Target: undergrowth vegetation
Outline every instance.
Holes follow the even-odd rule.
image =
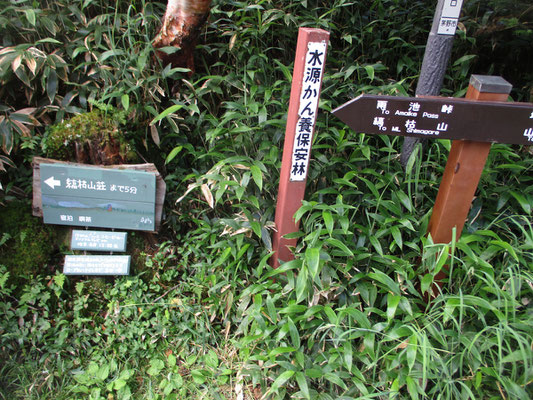
[[[151,46],[166,4],[142,0],[0,0],[0,163],[3,204],[31,197],[31,157],[47,155],[53,130],[84,112],[121,113],[121,122],[112,126],[140,159],[155,163],[167,183],[164,218],[156,249],[147,245],[141,255],[145,262],[127,277],[97,278],[65,276],[57,253],[29,267],[0,260],[0,398],[109,399],[353,399],[360,398],[525,399],[533,396],[533,223],[533,167],[531,147],[494,144],[462,235],[448,244],[435,244],[425,234],[451,143],[441,140],[416,149],[404,172],[398,161],[401,139],[352,132],[329,112],[360,93],[413,95],[434,10],[434,1],[215,1],[195,54],[196,72],[160,65]],[[323,28],[331,33],[305,201],[295,217],[300,221],[295,259],[274,270],[268,264],[294,52],[299,26]],[[502,74],[514,84],[513,100],[531,101],[533,84],[531,51],[533,10],[527,2],[467,0],[442,94],[463,97],[471,74]],[[0,232],[0,246],[22,252],[34,233],[18,229]],[[426,299],[436,276],[446,266],[450,274],[432,301]]]

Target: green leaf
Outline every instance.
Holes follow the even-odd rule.
[[[297,349],[301,348],[300,347],[300,336],[297,328],[293,321],[289,316],[288,319],[289,334],[291,338],[292,345]]]
[[[375,76],[375,71],[374,67],[370,65],[365,65],[364,68],[368,75],[368,76],[372,82],[373,81]]]
[[[252,165],[250,168],[252,175],[252,177],[254,181],[258,187],[261,192],[262,190],[263,184],[263,180],[262,173],[259,167],[255,165]]]
[[[433,275],[428,273],[424,275],[421,280],[421,291],[422,293],[426,293],[429,289],[431,286],[433,282]]]
[[[108,50],[101,54],[101,55],[99,59],[100,62],[104,62],[107,59],[111,57],[116,56],[124,55],[125,53],[125,51],[121,49],[110,49],[112,50]]]
[[[121,102],[123,107],[125,111],[128,111],[129,109],[130,100],[128,94],[123,94],[121,97]]]
[[[305,252],[305,260],[312,278],[314,280],[317,274],[318,274],[320,262],[320,249],[318,248],[307,248]]]
[[[400,250],[402,249],[403,245],[402,236],[400,231],[398,227],[397,226],[393,226],[391,229],[391,233],[393,237],[394,241],[398,246]]]
[[[374,236],[370,236],[369,239],[370,242],[379,255],[383,257],[383,251],[378,239]]]
[[[417,385],[415,381],[409,376],[408,376],[404,379],[406,379],[407,388],[408,392],[411,397],[411,399],[416,400],[419,398],[418,395]]]
[[[332,216],[332,214],[328,211],[324,210],[322,213],[322,214],[326,228],[330,236],[332,234],[334,223]]]
[[[308,271],[306,266],[305,265],[299,270],[298,275],[296,283],[296,302],[298,303],[304,299],[307,290],[308,284]]]
[[[326,241],[327,243],[336,247],[341,250],[345,253],[345,255],[352,257],[354,256],[353,252],[343,243],[337,239],[333,238],[330,238],[326,239]]]
[[[295,372],[296,371],[288,370],[280,374],[273,383],[270,389],[270,390],[274,392],[276,391],[291,378],[294,376]]]
[[[510,191],[511,195],[516,199],[522,208],[527,214],[531,214],[531,208],[532,202],[528,200],[525,196],[515,191]]]
[[[31,25],[34,26],[35,26],[36,22],[36,18],[35,11],[32,9],[26,9],[24,10],[26,18]]]
[[[387,318],[389,322],[394,318],[398,305],[401,299],[401,296],[397,295],[391,295],[390,292],[387,296]]]
[[[406,357],[409,370],[410,371],[411,371],[413,367],[416,360],[416,357],[418,348],[417,343],[417,337],[414,333],[413,335],[411,335],[409,339],[409,343],[406,350]]]
[[[305,399],[311,399],[309,389],[305,375],[301,372],[296,372],[295,374],[295,378],[297,382],[301,392]]]
[[[50,101],[50,103],[53,103],[57,92],[58,82],[57,74],[55,70],[51,69],[48,75],[46,83],[46,89],[47,95]]]
[[[185,106],[180,104],[176,104],[170,107],[169,107],[155,117],[150,123],[150,125],[154,125],[157,122],[169,115],[179,110]]]
[[[347,388],[347,386],[346,385],[338,375],[331,373],[327,372],[329,373],[324,374],[324,378],[337,385],[346,390]]]
[[[381,283],[385,285],[387,289],[391,291],[393,293],[399,295],[400,293],[399,287],[397,283],[395,282],[388,276],[382,272],[378,270],[374,270],[374,272],[369,273],[368,276],[370,278],[376,280]]]
[[[177,146],[169,153],[165,161],[165,164],[167,164],[173,160],[181,151],[183,148],[183,146]]]

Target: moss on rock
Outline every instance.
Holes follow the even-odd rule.
[[[49,263],[53,256],[58,250],[58,243],[60,243],[61,236],[57,230],[50,226],[44,225],[40,219],[32,216],[30,205],[23,201],[14,201],[6,204],[6,207],[0,207],[0,235],[8,234],[10,237],[0,248],[0,264],[7,266],[13,278],[24,276],[33,275],[41,271],[44,266]]]
[[[44,149],[48,157],[60,160],[99,165],[121,164],[135,160],[136,154],[119,129],[120,124],[124,122],[124,117],[118,112],[103,112],[98,109],[77,115],[70,119],[58,124],[49,127],[47,135],[44,141]]]

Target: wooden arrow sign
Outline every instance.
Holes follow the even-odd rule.
[[[371,134],[380,134],[439,139],[457,139],[477,141],[533,145],[533,104],[527,103],[485,102],[475,102],[464,99],[439,97],[401,97],[374,95],[362,95],[333,110],[333,114],[339,118],[355,131]]]

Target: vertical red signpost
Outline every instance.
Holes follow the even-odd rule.
[[[274,254],[270,261],[273,267],[278,267],[280,262],[288,261],[294,258],[290,248],[296,245],[296,239],[287,239],[283,236],[298,231],[298,224],[294,219],[294,215],[301,205],[304,197],[309,162],[320,93],[329,36],[329,32],[320,29],[306,28],[300,28],[298,38],[286,129],[275,219],[276,229],[273,239],[273,248]]]

